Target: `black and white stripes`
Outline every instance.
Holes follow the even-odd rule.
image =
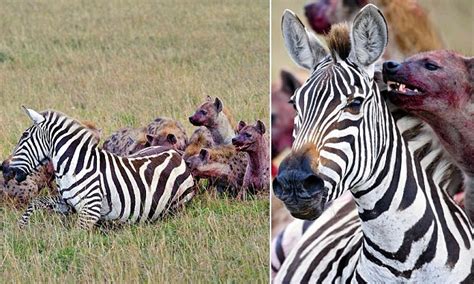
[[[57,112],[48,111],[41,114],[29,109],[25,109],[35,124],[24,132],[12,157],[11,167],[16,173],[16,179],[21,180],[39,166],[49,160],[53,162],[56,180],[61,197],[31,204],[19,223],[25,226],[34,209],[42,207],[54,207],[58,199],[79,214],[79,225],[84,228],[92,227],[99,219],[126,221],[130,222],[153,221],[190,200],[194,195],[194,181],[181,156],[173,150],[160,147],[145,149],[131,157],[123,158],[99,149],[91,132],[80,123]]]
[[[435,182],[433,177],[414,155],[399,130],[373,79],[374,63],[380,56],[387,41],[385,21],[379,10],[373,5],[368,5],[355,18],[351,37],[346,27],[340,25],[334,33],[339,37],[329,36],[330,40],[343,42],[329,45],[333,56],[321,56],[319,44],[309,36],[296,16],[287,10],[283,17],[283,31],[287,46],[296,43],[298,47],[288,49],[292,57],[300,66],[307,66],[311,61],[311,76],[295,94],[293,99],[297,112],[295,123],[295,142],[291,153],[281,164],[278,175],[273,184],[274,191],[296,218],[316,220],[313,229],[320,232],[306,235],[298,244],[307,243],[294,249],[290,257],[291,261],[285,260],[275,279],[275,283],[324,282],[458,282],[468,279],[472,268],[472,228],[464,213]],[[358,218],[343,222],[346,226],[332,225],[324,220],[329,213],[323,212],[326,204],[342,195],[346,191],[351,191],[357,207]],[[311,60],[293,53],[303,53],[315,56]],[[350,52],[337,48],[351,46]],[[348,218],[354,217],[352,213],[346,213]]]

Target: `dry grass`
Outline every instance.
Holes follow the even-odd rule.
[[[0,152],[2,158],[10,153],[21,133],[30,123],[19,107],[23,105],[39,110],[56,109],[80,120],[93,120],[106,136],[120,127],[144,125],[157,116],[168,116],[180,120],[190,133],[193,129],[186,119],[206,95],[219,96],[233,112],[236,118],[251,121],[262,119],[268,123],[268,68],[269,64],[268,39],[268,2],[247,0],[207,1],[140,0],[102,1],[46,1],[2,1],[0,12]],[[43,281],[125,281],[176,282],[191,281],[256,280],[264,283],[268,277],[268,200],[257,200],[241,203],[203,194],[195,199],[188,211],[158,224],[133,226],[106,234],[77,231],[67,220],[65,229],[60,218],[39,214],[25,232],[16,229],[16,220],[22,212],[6,208],[0,208],[0,273],[2,281],[22,282]]]

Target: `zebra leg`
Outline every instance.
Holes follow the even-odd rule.
[[[102,204],[101,203],[101,199],[96,198],[91,200],[82,207],[78,212],[79,216],[78,224],[79,228],[83,229],[88,230],[92,229],[97,223],[100,217],[100,213]]]
[[[31,201],[28,207],[18,222],[19,227],[22,228],[26,226],[29,222],[30,217],[36,210],[41,209],[50,209],[58,213],[63,214],[67,214],[72,212],[72,208],[63,200],[61,196],[57,195],[58,196],[43,196],[35,198]]]

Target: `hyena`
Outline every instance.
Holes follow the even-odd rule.
[[[202,126],[196,129],[191,136],[184,152],[183,157],[185,160],[192,156],[196,155],[204,148],[212,148],[216,146],[216,144],[214,141],[210,132],[206,127]]]
[[[232,143],[236,148],[237,152],[246,153],[248,159],[248,163],[246,169],[241,192],[240,190],[238,198],[244,196],[247,190],[252,193],[263,192],[267,192],[269,187],[270,175],[270,169],[268,147],[269,145],[267,137],[265,135],[265,126],[263,122],[258,119],[255,125],[247,125],[241,120],[238,127],[238,135],[232,139]]]
[[[465,208],[471,220],[474,221],[474,99],[472,95],[474,90],[474,57],[466,58],[452,51],[440,50],[417,54],[400,63],[393,61],[384,62],[383,73],[389,89],[388,97],[393,104],[417,116],[429,124],[438,137],[441,143],[462,171],[465,177]]]
[[[271,153],[272,159],[276,157],[286,149],[291,148],[293,140],[293,122],[295,114],[295,110],[289,102],[290,98],[294,93],[302,84],[295,74],[285,70],[280,71],[280,83],[272,83],[271,100],[272,111],[271,116],[271,129],[272,133],[271,142]]]
[[[147,142],[152,146],[167,146],[179,151],[184,151],[188,142],[188,138],[185,130],[183,126],[180,122],[173,119],[168,118],[164,117],[159,117],[147,125],[146,129],[147,137]]]
[[[46,189],[49,195],[57,195],[57,188],[54,179],[54,171],[52,163],[50,161],[45,165],[40,167],[38,171],[34,172],[23,181],[19,182],[13,179],[15,176],[15,172],[11,170],[9,166],[10,162],[10,157],[2,162],[0,169],[3,173],[2,177],[4,181],[0,181],[0,197],[11,200],[20,205],[26,205],[30,200],[38,195],[42,189]]]
[[[119,156],[126,157],[131,155],[145,148],[146,148],[147,139],[146,138],[146,128],[132,128],[123,128],[111,134],[104,142],[102,148],[107,151],[115,154]]]
[[[305,12],[308,22],[313,30],[320,34],[327,34],[330,30],[332,25],[346,21],[351,21],[360,9],[369,3],[377,5],[386,17],[388,24],[389,32],[392,36],[393,40],[389,41],[387,48],[384,54],[384,58],[400,60],[406,56],[421,52],[443,48],[443,43],[428,15],[420,4],[413,0],[391,1],[393,0],[317,0],[309,3],[305,6]]]
[[[230,144],[232,139],[235,135],[235,124],[233,118],[230,113],[228,109],[225,107],[220,99],[216,97],[214,101],[210,96],[207,96],[206,101],[198,107],[193,115],[189,117],[189,121],[196,126],[205,126],[210,132],[212,136],[213,140],[217,145],[224,144]]]
[[[188,158],[186,162],[194,177],[199,178],[205,178],[210,180],[212,184],[216,186],[219,191],[228,191],[232,196],[238,194],[243,185],[248,159],[245,153],[237,152],[233,145],[225,145],[214,148],[202,148],[199,153]]]

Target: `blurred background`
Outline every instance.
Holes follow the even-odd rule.
[[[447,49],[454,50],[466,56],[474,56],[474,1],[470,0],[457,0],[453,1],[437,0],[419,0],[417,1],[425,10]],[[296,13],[308,28],[308,23],[304,13],[304,7],[307,3],[316,2],[313,0],[272,0],[271,7],[272,12],[271,21],[271,33],[272,81],[278,78],[280,69],[284,67],[290,70],[299,70],[296,66],[289,58],[284,47],[280,26],[282,13],[285,9],[289,9]]]

